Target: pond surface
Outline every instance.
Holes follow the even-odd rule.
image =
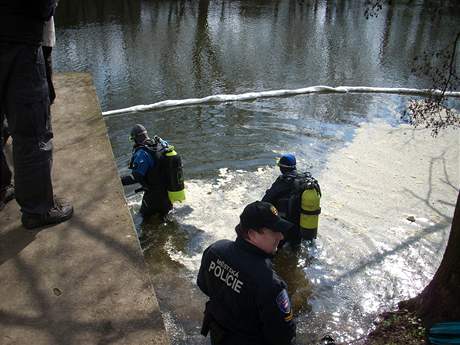
[[[365,19],[365,7],[357,1],[316,1],[286,0],[224,1],[60,0],[56,17],[57,44],[54,50],[54,66],[57,71],[88,71],[92,74],[102,109],[110,110],[171,99],[199,98],[215,94],[300,88],[314,85],[428,88],[432,85],[430,77],[413,74],[414,57],[445,47],[460,29],[460,6],[455,4],[439,17],[432,17],[433,10],[423,1],[410,1],[383,8],[375,18]],[[202,252],[209,244],[220,238],[235,238],[233,229],[245,204],[261,198],[276,176],[275,159],[282,152],[295,152],[300,166],[318,176],[327,165],[329,155],[353,140],[357,128],[367,121],[381,119],[397,127],[409,98],[395,95],[314,95],[185,107],[107,117],[106,122],[120,174],[126,173],[131,150],[128,134],[134,123],[144,123],[151,135],[157,134],[174,145],[183,158],[188,201],[174,210],[172,223],[163,224],[154,219],[142,225],[148,237],[144,253],[152,274],[156,292],[170,336],[174,344],[202,344],[207,342],[199,334],[204,297],[194,284]],[[383,288],[385,281],[375,285],[365,283],[369,276],[363,274],[336,289],[320,282],[337,277],[336,266],[352,269],[353,249],[349,249],[350,262],[324,250],[327,244],[322,236],[329,229],[320,229],[317,243],[310,247],[304,245],[298,254],[286,250],[277,257],[276,267],[288,282],[299,322],[299,344],[310,344],[327,333],[342,341],[357,339],[369,330],[373,318],[379,310],[419,291],[434,272],[440,259],[412,262],[415,272],[427,272],[414,286],[409,283],[390,293]],[[127,197],[134,213],[138,209],[141,197],[128,188]],[[445,236],[443,232],[434,242],[443,243]],[[383,273],[374,267],[373,276]],[[386,271],[389,280],[398,279]],[[450,104],[459,109],[458,101]]]

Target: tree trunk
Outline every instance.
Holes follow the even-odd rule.
[[[432,280],[419,295],[410,300],[399,303],[399,308],[406,308],[417,313],[422,319],[425,327],[429,328],[435,323],[443,321],[456,321],[460,320],[460,191],[459,193],[456,205],[450,234],[446,250],[440,265]]]

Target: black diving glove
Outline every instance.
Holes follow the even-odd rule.
[[[121,176],[121,181],[123,185],[131,185],[137,183],[137,182],[133,177],[132,175],[123,175],[125,176]]]

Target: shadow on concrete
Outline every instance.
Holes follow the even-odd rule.
[[[54,344],[148,344],[164,345],[168,343],[162,318],[123,195],[94,88],[89,75],[71,73],[63,75],[57,74],[55,79],[59,100],[54,106],[53,126],[60,135],[56,136],[55,163],[53,170],[55,192],[60,196],[67,196],[74,205],[74,216],[64,223],[31,231],[24,229],[20,224],[20,211],[16,204],[8,205],[2,212],[0,238],[0,344]]]
[[[5,262],[10,259],[16,256],[25,248],[32,242],[36,239],[36,231],[31,232],[26,230],[21,226],[15,228],[3,234],[2,232],[0,235],[0,266]]]
[[[102,233],[98,227],[90,224],[82,218],[76,215],[72,220],[72,225],[88,236],[104,244],[108,248],[118,255],[123,253],[123,256],[127,258],[133,263],[139,264],[142,260],[142,256],[139,255],[139,249],[137,249],[131,245],[117,241],[116,239],[108,235],[109,234]],[[135,236],[135,232],[133,230],[133,236]]]
[[[122,339],[126,336],[126,332],[118,329],[130,329],[131,333],[141,330],[154,330],[161,331],[162,327],[152,327],[152,325],[158,322],[152,323],[152,319],[156,316],[153,314],[147,318],[132,319],[128,319],[121,322],[115,322],[110,319],[103,319],[96,322],[85,322],[73,320],[70,318],[54,318],[52,314],[48,313],[34,317],[17,313],[11,313],[0,310],[0,325],[5,326],[15,326],[42,331],[47,330],[49,334],[54,341],[53,344],[62,344],[61,339],[66,339],[66,344],[82,344],[79,341],[80,334],[93,334],[98,335],[97,340],[97,344],[110,344]]]

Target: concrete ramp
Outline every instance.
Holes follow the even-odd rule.
[[[54,162],[53,173],[55,194],[70,199],[74,206],[75,213],[72,219],[64,223],[36,231],[27,230],[21,226],[19,208],[15,201],[10,202],[0,214],[0,344],[68,345],[75,344],[169,344],[159,308],[137,239],[131,217],[126,203],[95,90],[90,75],[78,73],[55,74],[56,102],[52,109],[54,135]]]

